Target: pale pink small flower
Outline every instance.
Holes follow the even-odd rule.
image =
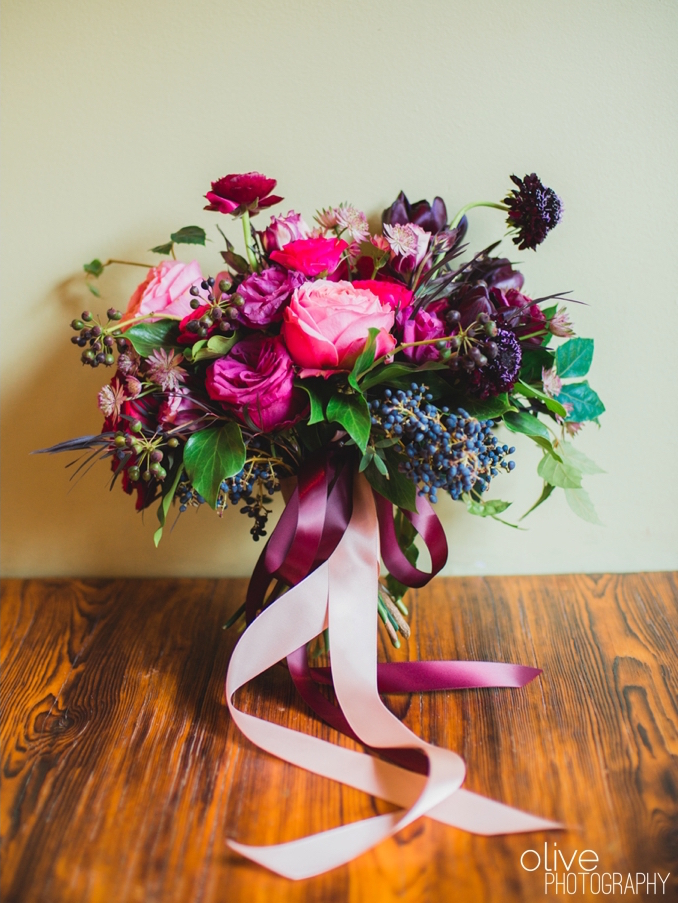
[[[564,408],[566,412],[566,416],[570,414],[574,408],[573,404],[566,402],[562,402]],[[565,419],[558,414],[555,415],[556,421],[560,424],[564,424],[567,426]]]
[[[584,424],[580,422],[565,422],[565,429],[568,434],[573,437],[582,430]]]
[[[420,227],[414,224],[409,223],[404,225],[399,224],[393,225],[385,224],[384,229],[385,237],[390,247],[392,255],[407,260],[410,265],[414,267],[418,265],[425,256],[432,235]]]
[[[548,395],[553,398],[557,397],[560,393],[562,389],[562,381],[554,369],[547,370],[542,367],[542,380],[544,392]]]
[[[338,224],[339,208],[330,207],[317,212],[314,218],[322,230],[327,231],[334,229]]]
[[[125,394],[124,387],[115,377],[110,384],[102,388],[98,395],[98,405],[103,415],[107,418],[113,418],[117,419],[120,415],[121,407],[125,399]]]
[[[346,230],[353,241],[357,242],[366,241],[369,237],[369,227],[366,216],[362,211],[359,211],[351,205],[347,205],[341,204],[337,211],[336,219],[339,227]]]
[[[150,380],[158,385],[165,391],[176,391],[185,379],[187,374],[180,368],[184,356],[176,353],[171,348],[169,354],[163,347],[154,350],[147,360],[147,375]]]
[[[351,267],[354,267],[358,260],[362,256],[361,245],[361,241],[353,241],[349,246],[347,251],[349,263]]]
[[[142,382],[135,376],[127,376],[125,383],[127,395],[131,399],[138,397],[142,390],[143,386]]]
[[[548,324],[548,328],[551,334],[558,337],[569,337],[574,335],[571,322],[569,318],[569,314],[565,308],[560,308],[550,320]]]

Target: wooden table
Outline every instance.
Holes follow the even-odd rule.
[[[4,864],[1,890],[4,903],[205,903],[241,901],[530,901],[544,899],[543,850],[595,851],[601,875],[671,875],[648,899],[678,900],[678,583],[676,574],[440,579],[411,596],[413,637],[397,654],[388,645],[379,650],[382,658],[466,658],[539,664],[545,674],[522,690],[490,689],[388,697],[388,704],[418,735],[463,754],[468,766],[467,788],[568,824],[568,831],[492,838],[475,837],[424,818],[343,868],[308,881],[288,882],[231,853],[223,841],[228,835],[252,843],[278,843],[390,809],[387,804],[279,761],[253,747],[231,723],[224,704],[223,680],[236,635],[221,626],[244,598],[243,580],[183,580],[5,581],[3,609],[2,833]],[[239,705],[249,711],[332,740],[339,735],[318,722],[296,697],[285,669],[279,665],[240,692]],[[542,853],[542,864],[532,872],[521,867],[521,856],[528,848]],[[570,900],[599,899],[606,895],[580,883]],[[522,860],[532,868],[535,853]]]

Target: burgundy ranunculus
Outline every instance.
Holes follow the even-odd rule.
[[[382,223],[390,225],[405,225],[410,223],[419,226],[428,232],[434,234],[445,229],[447,224],[447,213],[445,204],[441,197],[436,197],[431,205],[426,199],[410,204],[402,190],[394,203],[382,212]]]
[[[205,196],[209,203],[204,209],[239,216],[247,210],[254,216],[261,209],[267,208],[282,201],[282,197],[271,194],[277,183],[275,179],[271,179],[257,172],[251,172],[243,174],[230,174],[216,181],[211,183],[211,189]]]
[[[532,345],[541,345],[543,338],[547,331],[547,324],[544,314],[537,304],[533,304],[529,297],[514,289],[510,289],[505,292],[497,288],[493,288],[490,293],[491,300],[498,314],[497,321],[498,325],[512,330],[518,338],[529,337],[522,340]]]
[[[279,267],[271,267],[247,277],[237,289],[237,294],[242,300],[242,306],[238,308],[237,322],[252,329],[262,329],[282,319],[283,309],[289,301],[295,289],[305,281],[301,273],[293,271],[287,272]]]
[[[323,272],[329,276],[335,272],[348,245],[344,240],[336,238],[324,238],[320,237],[292,241],[281,250],[273,251],[270,256],[272,260],[289,270],[295,270],[309,277],[317,277]]]
[[[263,432],[285,428],[298,420],[306,408],[306,396],[304,392],[294,387],[294,369],[292,361],[281,338],[258,335],[253,335],[237,343],[226,357],[219,358],[208,367],[206,381],[207,394],[214,400],[218,401],[243,423],[250,423]]]
[[[447,334],[445,325],[435,312],[420,308],[413,318],[409,318],[412,309],[410,307],[397,316],[397,322],[402,330],[402,343],[409,343],[441,338]],[[440,359],[440,351],[432,344],[403,349],[403,354],[405,358],[414,363],[421,364],[427,361],[436,361]]]

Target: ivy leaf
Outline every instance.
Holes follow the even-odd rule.
[[[164,493],[157,512],[158,519],[160,525],[154,534],[154,542],[156,549],[161,539],[167,516],[183,471],[183,462],[180,456],[175,464],[174,475],[168,490]]]
[[[322,399],[316,393],[307,380],[299,380],[295,382],[295,386],[305,391],[309,398],[310,406],[310,416],[307,423],[311,426],[317,423],[323,422],[325,418]]]
[[[171,234],[170,239],[174,242],[180,244],[184,244],[205,245],[206,239],[206,234],[205,230],[197,226],[188,226],[182,228],[176,232]]]
[[[356,360],[353,369],[348,378],[348,382],[356,391],[360,391],[358,380],[359,376],[370,368],[374,362],[375,354],[376,339],[379,334],[380,329],[373,327],[368,330],[368,336],[365,346],[363,350]]]
[[[193,360],[196,362],[206,359],[213,359],[224,356],[228,353],[238,340],[238,334],[236,333],[228,337],[217,335],[210,337],[205,345],[197,350],[193,350]]]
[[[550,445],[550,434],[547,428],[536,416],[523,412],[507,411],[503,418],[503,422],[509,430],[515,433],[521,433],[531,437],[539,436],[549,441]]]
[[[87,283],[87,286],[89,290],[95,297],[100,298],[101,294],[99,290],[93,285],[91,283]]]
[[[556,399],[552,398],[542,391],[520,380],[513,389],[515,393],[523,394],[524,396],[536,398],[542,401],[548,409],[557,414],[563,418],[567,418],[567,411],[560,400],[563,393]]]
[[[536,347],[523,349],[522,361],[520,371],[520,379],[526,382],[537,381],[541,380],[542,369],[551,369],[555,359],[555,353],[547,348],[538,346]]]
[[[585,474],[605,473],[606,472],[587,456],[570,442],[558,442],[558,449],[561,457],[566,464],[570,464]]]
[[[581,488],[582,472],[573,466],[560,461],[551,453],[546,453],[538,465],[537,472],[546,482],[552,485],[566,489],[573,488]]]
[[[539,498],[519,519],[520,522],[527,517],[532,512],[544,502],[548,499],[556,487],[548,482],[544,482],[543,490]]]
[[[174,241],[169,242],[156,246],[150,249],[150,253],[155,253],[163,255],[170,255],[174,245]]]
[[[582,382],[565,385],[558,396],[558,402],[572,404],[572,410],[567,416],[567,421],[582,422],[596,419],[605,411],[605,407],[596,392],[590,388],[587,380]]]
[[[465,498],[467,509],[471,514],[478,516],[485,517],[489,516],[494,517],[507,509],[512,503],[500,500],[490,500],[485,502],[481,500],[473,499],[469,493]]]
[[[481,420],[494,419],[498,418],[507,412],[511,411],[512,407],[507,393],[502,393],[490,399],[484,400],[475,400],[469,401],[464,404],[464,408],[474,417]]]
[[[565,489],[565,493],[566,499],[571,509],[581,518],[593,524],[602,525],[600,520],[586,491],[581,488],[569,488]]]
[[[369,409],[365,398],[361,395],[338,394],[333,396],[328,403],[326,413],[327,421],[336,422],[342,426],[364,454],[366,449],[371,427],[371,419]]]
[[[413,481],[399,470],[398,466],[400,459],[399,455],[389,455],[386,462],[388,478],[378,469],[374,460],[366,467],[365,474],[370,484],[378,493],[398,507],[409,511],[416,512],[416,487]]]
[[[177,329],[177,322],[169,319],[162,319],[155,322],[147,322],[136,324],[125,331],[125,338],[131,342],[136,352],[143,357],[148,357],[155,349],[172,345],[173,334]]]
[[[215,509],[221,482],[225,479],[235,475],[243,468],[246,458],[246,450],[239,425],[233,422],[229,422],[220,427],[213,427],[193,433],[187,441],[184,452],[184,465],[190,480],[197,492],[202,495],[211,507]]]
[[[556,368],[558,375],[562,378],[582,377],[588,373],[592,360],[595,340],[577,337],[571,339],[558,347],[556,353]]]
[[[98,278],[102,274],[104,270],[104,266],[100,260],[96,258],[89,263],[88,263],[83,266],[84,271],[89,275]]]

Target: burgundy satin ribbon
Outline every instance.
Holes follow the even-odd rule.
[[[290,586],[296,585],[331,556],[345,532],[351,517],[353,472],[351,463],[337,454],[323,452],[311,457],[299,475],[298,484],[256,565],[247,591],[246,616],[249,624],[264,606],[268,589],[273,579]],[[377,668],[378,690],[382,693],[408,693],[486,687],[522,687],[541,673],[540,669],[508,663],[456,661],[430,661],[424,662],[378,663]],[[444,530],[430,504],[423,496],[417,496],[417,512],[403,511],[427,547],[431,561],[431,572],[423,572],[408,561],[397,540],[391,502],[374,490],[383,560],[389,572],[404,585],[421,588],[441,570],[447,559],[448,549]],[[355,740],[359,739],[349,725],[340,707],[329,701],[318,689],[317,683],[332,685],[330,668],[309,668],[305,646],[286,657],[290,674],[297,690],[310,708],[328,724]],[[426,772],[426,758],[415,750],[385,751],[389,758],[415,771]]]

